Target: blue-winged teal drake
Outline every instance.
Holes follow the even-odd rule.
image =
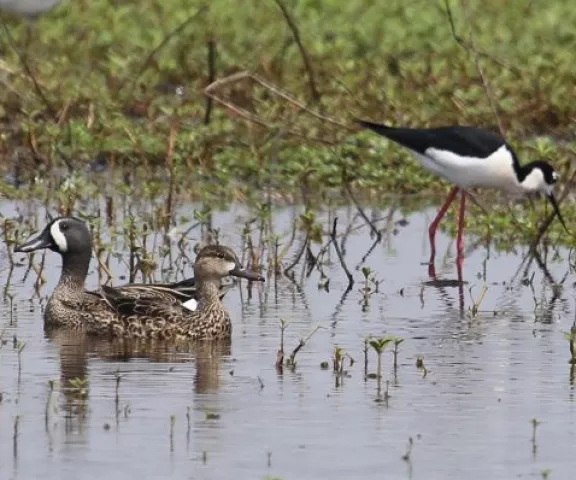
[[[231,334],[230,315],[221,302],[221,280],[230,275],[256,281],[265,281],[260,274],[242,268],[235,253],[229,247],[213,245],[202,248],[197,255],[194,266],[195,295],[199,303],[198,311],[191,311],[182,304],[182,298],[164,285],[157,289],[149,285],[126,285],[118,288],[102,286],[99,291],[87,291],[84,287],[92,252],[92,243],[89,229],[83,221],[74,217],[60,217],[48,224],[41,233],[16,248],[15,252],[29,252],[47,248],[60,254],[62,258],[62,270],[60,279],[46,306],[45,315],[45,324],[48,329],[58,327],[82,331],[91,334],[145,339],[149,338],[191,340],[226,338]]]

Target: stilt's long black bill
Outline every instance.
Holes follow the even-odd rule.
[[[554,211],[562,225],[568,234],[569,233],[570,233],[566,226],[566,225],[560,212],[560,210],[557,202],[553,194],[554,193],[548,194],[548,198],[553,207]]]

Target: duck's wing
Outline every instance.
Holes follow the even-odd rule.
[[[140,290],[142,294],[126,294],[124,290],[104,285],[100,287],[99,294],[113,311],[120,317],[136,317],[148,319],[163,318],[172,317],[176,315],[181,316],[185,314],[181,303],[176,297],[166,297],[153,290],[149,292],[144,289]]]
[[[151,284],[139,283],[127,284],[115,287],[119,291],[126,296],[145,298],[156,298],[172,302],[185,303],[191,300],[198,300],[197,295],[197,287],[195,277],[191,277],[180,281],[169,283],[155,283]],[[220,291],[220,298],[223,298],[230,288],[236,284],[232,277],[228,277],[221,282]]]
[[[117,289],[112,287],[102,286],[100,290],[101,295],[114,315],[114,319],[111,323],[110,328],[113,333],[118,336],[126,336],[134,338],[153,338],[169,340],[187,337],[187,324],[193,316],[194,312],[187,311],[181,302],[166,302],[155,297],[127,296]]]

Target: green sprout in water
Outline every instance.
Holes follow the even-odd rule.
[[[206,411],[205,412],[205,419],[208,420],[216,420],[220,419],[220,414],[216,412],[208,410]]]
[[[392,341],[394,342],[394,348],[393,352],[394,356],[394,366],[393,364],[394,371],[395,376],[397,372],[397,361],[399,349],[400,344],[404,342],[404,339],[400,337],[392,337]]]
[[[469,294],[472,301],[472,307],[469,307],[468,312],[468,316],[471,318],[476,318],[478,315],[480,307],[483,301],[486,294],[488,288],[484,285],[481,290],[479,297],[476,300],[472,295],[472,286],[469,290]]]
[[[422,356],[418,356],[416,360],[416,368],[423,371],[423,378],[425,378],[426,377],[428,372],[426,367],[424,363],[424,359]]]
[[[369,378],[368,371],[368,354],[370,346],[370,339],[373,337],[370,335],[364,338],[364,346],[363,350],[364,356],[364,377],[365,381]]]
[[[391,336],[385,336],[387,337],[373,338],[369,340],[369,344],[376,353],[377,355],[377,371],[376,375],[377,379],[377,396],[376,401],[379,402],[383,401],[387,401],[389,397],[387,390],[385,393],[383,398],[382,393],[382,356],[384,352],[387,347],[393,340]]]
[[[283,367],[284,357],[284,339],[285,331],[289,324],[289,320],[284,318],[280,318],[280,329],[281,333],[280,344],[279,348],[277,352],[276,364],[276,368],[280,371]]]
[[[78,398],[83,399],[87,396],[89,388],[89,380],[85,377],[77,377],[69,380],[69,387],[71,392],[75,394]]]
[[[344,363],[346,358],[348,358],[350,363],[350,367],[352,367],[354,363],[354,359],[340,346],[335,346],[332,360],[333,366],[333,371],[336,375],[336,387],[339,387],[341,379],[346,376],[346,372],[344,369]]]
[[[334,347],[333,360],[333,371],[336,373],[340,373],[340,375],[343,371],[343,364],[346,354],[345,350],[341,347],[337,346]]]
[[[379,288],[379,281],[375,279],[374,273],[371,268],[367,266],[362,266],[361,272],[364,278],[363,285],[359,292],[362,296],[361,305],[362,303],[362,311],[368,311],[370,297],[374,294],[378,292]]]
[[[539,421],[535,418],[534,417],[531,421],[532,429],[532,435],[531,439],[532,447],[532,453],[534,458],[536,457],[537,449],[537,438],[536,440],[537,428],[541,422]]]

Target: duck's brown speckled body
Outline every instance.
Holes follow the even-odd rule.
[[[186,294],[169,287],[179,284],[147,285],[126,285],[116,288],[103,286],[97,291],[85,291],[84,286],[91,257],[91,240],[90,233],[85,223],[75,217],[62,217],[54,220],[37,236],[16,249],[21,252],[29,252],[44,248],[48,248],[61,254],[63,262],[60,281],[48,301],[45,312],[45,324],[47,328],[63,328],[83,331],[93,335],[148,339],[193,340],[227,338],[231,333],[230,315],[221,302],[221,279],[229,275],[247,278],[251,280],[264,281],[260,275],[243,269],[233,251],[226,246],[206,246],[199,252],[194,265],[195,281],[188,280]],[[200,306],[193,312],[182,303],[192,293]],[[189,288],[193,284],[193,291]]]

